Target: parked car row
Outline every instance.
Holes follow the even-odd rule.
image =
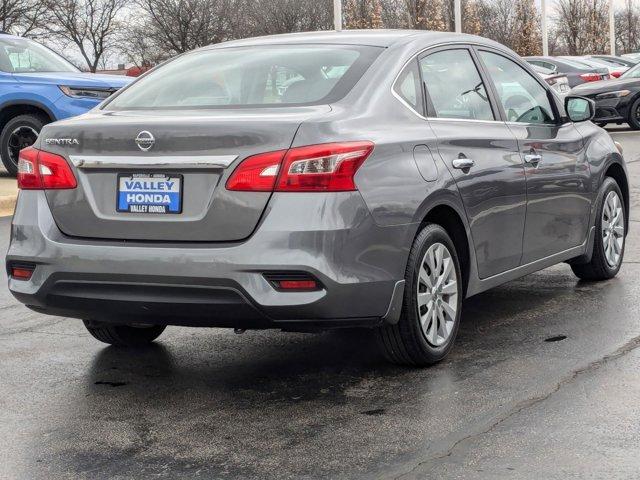
[[[620,124],[627,123],[633,130],[640,130],[640,54],[627,54],[623,56],[603,55],[596,55],[579,57],[562,56],[556,57],[540,56],[525,58],[536,70],[558,93],[566,95],[569,91],[568,87],[552,83],[564,77],[573,94],[582,96],[593,100],[595,104],[595,111],[594,122],[602,126],[612,123]]]

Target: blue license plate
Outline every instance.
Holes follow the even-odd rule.
[[[117,189],[117,212],[155,214],[178,214],[182,212],[182,187],[183,179],[181,175],[151,173],[136,173],[132,174],[119,174]]]

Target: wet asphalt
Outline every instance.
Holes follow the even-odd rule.
[[[234,334],[230,330],[169,328],[153,347],[137,352],[108,347],[90,338],[79,321],[45,316],[31,312],[16,302],[5,288],[0,288],[0,479],[240,478],[259,479],[338,478],[467,479],[538,478],[640,478],[640,199],[640,133],[621,131],[612,134],[624,146],[632,183],[632,221],[623,268],[616,279],[603,283],[579,283],[567,265],[560,265],[507,284],[467,300],[457,344],[447,361],[421,371],[387,365],[376,350],[369,331],[356,331],[315,334],[286,334],[275,331]],[[7,248],[10,218],[0,218],[0,251]]]

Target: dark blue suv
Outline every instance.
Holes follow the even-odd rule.
[[[17,171],[18,151],[34,143],[43,125],[58,120],[84,113],[97,105],[111,94],[132,81],[130,77],[84,73],[56,53],[34,41],[5,34],[0,34],[0,158],[8,171],[15,175]]]

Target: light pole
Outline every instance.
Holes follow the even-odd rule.
[[[609,0],[609,31],[610,47],[611,55],[615,55],[616,48],[615,41],[615,17],[614,4],[614,0]]]
[[[455,32],[457,33],[461,33],[462,31],[462,17],[461,0],[454,0],[454,6],[455,28]]]
[[[543,56],[549,56],[548,37],[547,11],[546,6],[546,0],[541,0],[541,22],[542,38],[542,42]]]
[[[334,29],[337,31],[341,31],[342,29],[342,1],[340,0],[333,0],[334,25]]]

